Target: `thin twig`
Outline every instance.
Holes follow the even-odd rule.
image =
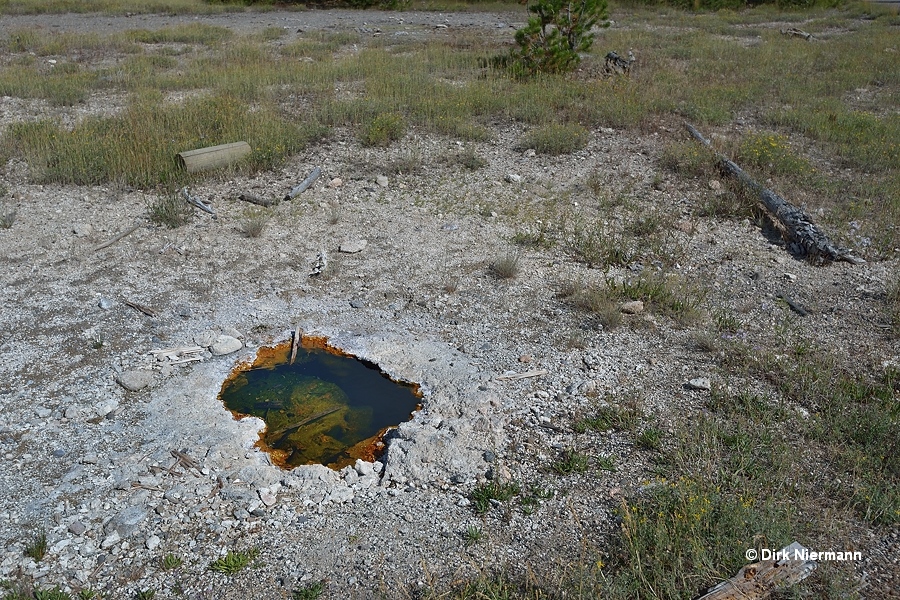
[[[157,316],[158,313],[154,309],[136,303],[123,298],[123,303],[148,316],[153,317]]]
[[[107,241],[93,248],[92,252],[96,252],[112,245],[135,231],[140,228],[140,225],[136,225],[124,231]]]

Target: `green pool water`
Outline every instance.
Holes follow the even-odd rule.
[[[420,402],[414,385],[392,381],[375,365],[350,356],[342,356],[323,349],[300,347],[295,362],[271,360],[238,373],[225,384],[220,396],[226,407],[235,413],[260,417],[268,425],[261,437],[262,447],[272,451],[274,462],[286,468],[316,463],[338,468],[361,458],[372,460],[377,452],[381,435],[386,429],[408,420]]]

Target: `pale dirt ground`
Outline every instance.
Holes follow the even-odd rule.
[[[564,249],[521,249],[521,274],[500,282],[488,272],[491,260],[516,250],[509,240],[522,224],[541,215],[547,201],[568,203],[570,215],[609,219],[584,181],[596,169],[613,195],[626,189],[636,201],[662,210],[671,243],[684,251],[673,271],[708,291],[707,307],[726,307],[740,317],[748,341],[781,334],[854,356],[867,368],[898,360],[897,348],[886,333],[882,298],[897,259],[820,267],[792,258],[751,223],[694,217],[710,182],[673,177],[658,165],[664,144],[684,137],[675,120],[644,132],[595,130],[587,149],[556,159],[513,151],[524,128],[504,125],[492,141],[474,145],[489,166],[472,172],[444,161],[460,148],[453,140],[412,132],[390,150],[361,149],[351,132],[341,131],[275,170],[250,178],[218,173],[191,191],[214,202],[218,219],[198,212],[191,224],[172,231],[148,223],[145,208],[155,194],[110,186],[80,187],[32,184],[26,165],[14,158],[0,175],[18,215],[13,228],[0,231],[0,408],[0,578],[34,577],[39,585],[89,586],[123,598],[150,586],[170,598],[286,598],[299,581],[327,580],[325,598],[414,597],[423,586],[439,587],[499,568],[549,579],[609,555],[621,498],[638,492],[650,479],[650,455],[637,449],[625,433],[573,433],[570,426],[608,394],[621,398],[637,391],[645,408],[667,432],[678,418],[702,410],[706,393],[684,388],[691,377],[718,377],[715,356],[696,350],[694,331],[709,329],[709,317],[687,329],[656,314],[627,317],[624,326],[610,332],[555,297],[563,282],[627,276],[627,270],[598,271],[576,263]],[[484,391],[492,400],[481,407],[497,430],[484,439],[496,462],[478,465],[557,492],[532,514],[494,509],[481,518],[462,505],[477,477],[454,481],[451,473],[353,493],[321,504],[335,482],[280,488],[275,505],[242,522],[233,513],[256,502],[258,487],[278,487],[280,476],[254,448],[252,423],[237,424],[215,400],[221,381],[238,359],[252,358],[252,347],[285,338],[292,324],[340,338],[432,348],[419,361],[449,365],[443,370],[387,359],[384,368],[431,379],[462,397]],[[413,27],[426,32],[438,21],[451,29],[503,30],[520,15],[315,11],[203,17],[144,17],[50,16],[2,17],[0,31],[24,26],[105,31],[200,21],[247,31],[273,25],[299,28]],[[113,381],[116,374],[131,368],[156,368],[150,349],[186,344],[205,331],[239,332],[249,347],[232,355],[162,370],[149,389],[127,393]],[[865,598],[897,597],[899,532],[866,530],[846,534],[865,559],[855,566]],[[261,238],[249,239],[238,230],[248,206],[235,198],[242,191],[279,198],[317,165],[324,176],[298,199],[279,204]],[[100,97],[72,109],[51,109],[42,102],[0,99],[0,124],[57,113],[66,121],[116,108]],[[614,456],[617,470],[559,477],[547,468],[562,449],[574,447],[592,456]],[[260,548],[262,566],[229,578],[205,570],[211,559],[228,549]],[[111,520],[131,506],[148,514],[124,542],[100,549]],[[377,187],[375,176],[412,149],[423,159],[420,173],[390,176],[388,188]],[[52,552],[38,565],[22,556],[23,545],[39,523],[46,526]],[[151,465],[170,466],[175,447],[199,457],[205,473],[152,473]],[[336,269],[328,279],[307,277],[319,250],[326,249]],[[774,297],[783,291],[812,310],[802,320]],[[503,383],[497,374],[546,368],[544,377]],[[185,566],[166,573],[157,566],[167,552],[184,557]],[[135,223],[141,228],[100,252],[92,248]],[[367,239],[360,254],[337,253],[341,241]],[[120,303],[125,298],[154,308],[159,316],[150,318]],[[463,536],[470,525],[483,528],[484,540],[468,547]],[[111,401],[119,406],[99,420],[97,405]],[[67,529],[77,519],[88,527],[80,536]],[[115,302],[109,311],[97,307],[100,296]],[[426,400],[422,422],[437,418]],[[523,176],[521,184],[505,181],[508,172]],[[822,520],[834,508],[823,498]],[[344,180],[339,188],[326,187],[335,176]],[[216,494],[217,476],[230,485]],[[340,220],[330,224],[334,204]],[[147,550],[152,535],[161,543]]]

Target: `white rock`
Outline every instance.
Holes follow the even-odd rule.
[[[152,551],[158,547],[161,541],[159,537],[155,535],[152,535],[146,539],[145,545],[147,549]]]
[[[234,337],[226,335],[219,335],[216,342],[209,347],[210,352],[215,356],[227,355],[239,351],[243,346],[241,341]]]
[[[113,531],[102,541],[100,545],[102,549],[108,549],[116,544],[121,541],[121,536],[117,531]]]
[[[110,413],[118,408],[119,402],[115,399],[108,399],[102,400],[93,406],[97,415],[101,417],[104,417]]]
[[[138,391],[149,386],[153,383],[154,377],[153,372],[139,369],[133,369],[125,372],[116,377],[116,382],[129,391]]]
[[[368,462],[361,459],[357,459],[354,466],[354,469],[358,475],[363,476],[373,475],[375,472],[373,464]]]
[[[260,499],[265,506],[270,507],[274,505],[277,501],[276,497],[269,489],[265,488],[259,488],[258,492]]]
[[[644,310],[644,303],[639,300],[634,300],[624,303],[621,308],[621,311],[626,314],[636,315],[642,313]]]
[[[339,251],[345,253],[357,253],[362,251],[367,245],[367,240],[363,239],[359,240],[348,240],[342,243],[339,247]]]
[[[381,187],[388,187],[389,183],[388,179],[386,176],[382,175],[378,175],[376,178],[376,184]]]
[[[692,390],[709,391],[711,388],[711,383],[710,378],[702,377],[692,379],[687,383],[687,387]]]
[[[35,412],[38,417],[42,419],[48,418],[52,414],[51,410],[44,407],[36,407]]]
[[[514,173],[507,173],[505,176],[505,180],[509,183],[522,183],[522,176]]]
[[[90,235],[93,233],[93,229],[92,225],[88,224],[80,223],[75,223],[72,230],[74,234],[78,237],[85,237]]]

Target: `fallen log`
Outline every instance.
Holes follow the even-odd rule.
[[[238,197],[240,200],[264,207],[270,207],[278,203],[277,199],[262,198],[248,192],[243,192]]]
[[[214,217],[217,215],[214,210],[209,204],[204,202],[198,198],[190,195],[187,187],[183,187],[181,191],[182,194],[188,203],[210,214]]]
[[[849,262],[853,264],[861,264],[866,261],[852,255],[850,250],[836,246],[828,239],[827,235],[818,228],[804,212],[774,192],[759,184],[736,164],[721,153],[715,152],[719,167],[726,173],[736,178],[744,185],[755,192],[763,206],[788,239],[790,251],[796,254],[816,257],[822,260]],[[691,125],[685,121],[686,127],[693,137],[711,149],[711,143]]]
[[[494,380],[501,381],[509,381],[542,376],[549,373],[546,369],[537,369],[536,370],[532,370],[521,373],[511,373],[497,376]]]
[[[802,37],[808,41],[812,41],[814,39],[813,35],[801,30],[797,28],[780,29],[781,34],[794,37]]]
[[[763,600],[778,590],[784,589],[806,578],[815,570],[817,565],[815,561],[806,559],[811,553],[796,541],[774,554],[776,560],[765,560],[746,565],[732,578],[720,583],[697,600]]]
[[[318,178],[321,173],[321,167],[315,167],[308,177],[297,186],[292,189],[284,198],[285,201],[289,201],[307,189]]]

